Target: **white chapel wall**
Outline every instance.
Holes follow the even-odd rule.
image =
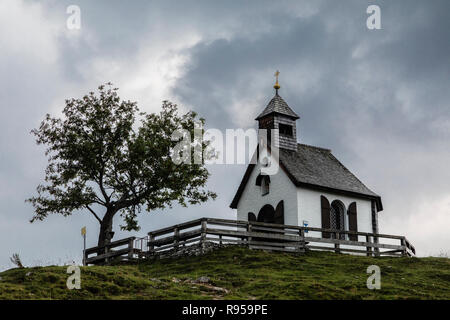
[[[323,192],[304,188],[298,188],[297,196],[298,194],[298,225],[303,225],[303,220],[309,221],[309,227],[314,227],[321,228],[321,195],[325,196],[331,204],[335,200],[340,200],[345,206],[346,211],[352,202],[356,202],[357,206],[357,221],[358,231],[372,233],[371,206],[371,201],[363,199],[355,198],[327,192]],[[345,229],[348,230],[348,216],[346,212],[345,217]]]
[[[261,194],[261,187],[256,185],[256,178],[261,171],[261,165],[258,163],[253,170],[241,196],[240,200],[237,206],[237,216],[238,220],[248,220],[248,213],[251,212],[258,216],[259,211],[264,205],[269,204],[276,208],[277,204],[282,200],[284,200],[284,214],[285,224],[297,225],[298,220],[297,213],[297,189],[283,170],[280,167],[276,174],[270,176],[270,189],[269,193],[263,196]]]

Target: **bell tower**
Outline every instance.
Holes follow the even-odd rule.
[[[274,131],[274,146],[284,149],[295,151],[297,151],[296,126],[296,120],[300,118],[288,105],[281,97],[278,93],[280,86],[278,82],[278,77],[279,73],[278,70],[275,74],[276,78],[276,82],[274,86],[275,91],[275,95],[260,115],[254,120],[258,120],[258,129],[267,129],[267,140],[269,145],[271,145],[271,129],[278,129],[278,133]]]

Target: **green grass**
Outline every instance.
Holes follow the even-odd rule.
[[[302,255],[267,252],[236,247],[227,247],[202,256],[160,260],[150,263],[131,264],[111,266],[93,266],[81,268],[81,290],[67,290],[66,285],[67,278],[66,267],[55,266],[13,269],[0,273],[0,299],[450,299],[450,258],[374,258],[322,252],[312,252]],[[366,288],[367,267],[374,264],[381,268],[381,290],[370,290]],[[202,276],[210,277],[210,284],[204,285],[192,281]]]

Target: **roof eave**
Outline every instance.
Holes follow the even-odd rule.
[[[255,167],[255,164],[249,164],[245,172],[237,191],[230,205],[230,208],[235,209],[236,209],[242,194],[249,179],[254,167]]]
[[[254,120],[258,120],[264,117],[274,114],[278,114],[296,120],[300,119],[300,116],[296,115],[294,116],[283,113],[278,112],[276,111],[272,111],[272,112],[265,114],[261,114]]]

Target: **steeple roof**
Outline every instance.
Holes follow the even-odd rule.
[[[299,119],[300,118],[277,93],[271,100],[264,110],[263,111],[255,120],[259,120],[261,118],[273,113],[276,113],[284,115],[295,119]]]

